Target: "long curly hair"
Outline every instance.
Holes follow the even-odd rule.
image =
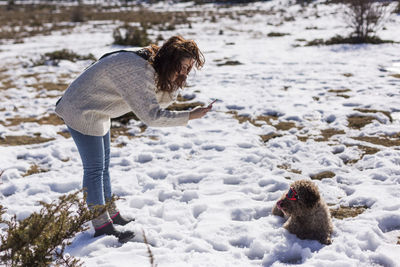
[[[181,36],[172,36],[160,47],[153,44],[146,48],[151,55],[148,60],[155,70],[156,74],[155,81],[156,79],[156,86],[158,91],[172,92],[185,86],[186,82],[186,76],[180,75],[178,77],[175,81],[171,81],[175,74],[180,72],[182,67],[181,63],[183,59],[189,58],[194,60],[194,65],[198,70],[201,69],[205,62],[204,56],[194,41],[185,39]]]

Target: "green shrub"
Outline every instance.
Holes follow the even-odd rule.
[[[388,40],[383,40],[378,37],[374,36],[370,36],[362,38],[355,36],[345,37],[339,36],[341,35],[337,35],[327,40],[321,39],[316,39],[308,42],[305,46],[315,46],[326,45],[347,44],[359,44],[364,43],[375,44],[390,43],[394,43],[394,41]]]
[[[81,266],[80,260],[64,255],[65,247],[71,244],[71,240],[77,233],[89,229],[84,224],[103,213],[106,207],[97,207],[92,210],[88,210],[85,199],[78,196],[82,191],[62,196],[57,200],[49,204],[42,202],[39,203],[43,206],[39,213],[35,212],[23,220],[17,222],[16,215],[9,221],[2,220],[1,215],[5,213],[5,208],[0,205],[0,223],[5,223],[8,227],[0,236],[0,261],[7,266],[36,266],[34,267],[48,266],[52,263],[65,266]]]
[[[127,24],[125,24],[125,25],[117,27],[113,32],[114,44],[128,46],[132,46],[143,47],[148,45],[152,42],[151,41],[148,36],[146,29],[145,27],[140,28],[135,26],[131,26]]]
[[[91,60],[95,61],[96,59],[94,55],[90,53],[91,54],[85,55],[80,55],[76,53],[73,51],[66,49],[61,49],[63,50],[58,50],[53,52],[49,52],[42,55],[40,59],[36,61],[33,61],[33,65],[36,66],[43,65],[47,65],[58,66],[59,61],[62,60],[68,60],[74,62],[78,61],[79,60]]]
[[[304,5],[302,6],[306,5],[310,4],[310,3],[314,1],[312,0],[296,0],[295,3],[297,4]]]
[[[6,10],[12,10],[15,6],[15,1],[13,0],[7,0],[7,5]]]
[[[266,36],[271,37],[281,37],[287,35],[291,35],[287,33],[275,32],[271,32]]]

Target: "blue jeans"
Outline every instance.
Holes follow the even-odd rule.
[[[89,207],[93,205],[104,205],[107,201],[111,200],[112,195],[109,171],[110,153],[110,132],[103,136],[95,136],[85,135],[69,127],[68,128],[70,133],[78,149],[82,162],[84,172],[83,179],[83,188],[87,195],[87,199],[86,200]]]

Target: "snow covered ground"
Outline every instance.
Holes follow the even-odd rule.
[[[124,227],[137,233],[136,241],[120,245],[113,236],[93,238],[94,229],[78,234],[66,252],[82,260],[86,266],[150,266],[148,255],[141,233],[145,231],[158,266],[283,266],[287,265],[320,266],[400,266],[400,247],[397,243],[400,235],[400,113],[399,44],[366,45],[304,46],[305,42],[320,38],[327,39],[337,34],[346,35],[349,31],[338,13],[341,9],[336,5],[287,6],[283,0],[249,4],[241,9],[257,11],[252,15],[216,16],[216,22],[207,16],[190,18],[192,27],[182,26],[173,31],[161,32],[165,39],[176,33],[196,41],[206,56],[206,66],[189,77],[189,86],[181,94],[195,97],[192,101],[208,103],[215,98],[219,99],[213,110],[203,119],[191,121],[187,127],[163,128],[149,128],[142,134],[139,129],[140,122],[131,121],[130,133],[141,138],[119,137],[113,142],[111,152],[111,170],[113,193],[125,198],[117,202],[124,214],[136,217],[136,222]],[[56,32],[50,36],[31,37],[21,44],[3,44],[0,49],[1,86],[12,83],[11,89],[0,90],[0,131],[1,137],[27,135],[54,139],[46,143],[18,146],[0,146],[0,169],[5,171],[0,183],[0,201],[8,210],[4,217],[9,218],[15,213],[20,220],[41,209],[37,201],[51,201],[66,193],[81,189],[82,169],[77,150],[71,138],[65,138],[58,133],[67,130],[64,125],[39,124],[33,121],[9,126],[11,118],[42,118],[54,113],[54,104],[62,92],[58,90],[46,90],[34,85],[46,83],[68,83],[91,62],[60,61],[59,66],[33,66],[29,63],[44,53],[67,48],[81,54],[93,53],[96,57],[119,48],[112,45],[112,30],[117,26],[111,22],[100,21],[81,24],[70,33]],[[271,214],[272,207],[291,182],[330,171],[335,177],[314,181],[331,209],[362,206],[366,209],[359,216],[342,219],[333,218],[333,243],[328,246],[309,240],[302,240],[282,229],[283,219]],[[378,36],[400,42],[400,16],[393,15]],[[197,9],[238,12],[238,7],[186,5],[152,6],[154,10]],[[351,116],[372,117],[370,123],[359,129],[349,126]],[[33,164],[44,171],[24,177]],[[270,123],[261,119],[265,115],[276,116]],[[337,134],[323,139],[324,129]],[[269,37],[270,32],[287,33],[280,37]],[[263,142],[261,136],[274,135],[275,137]],[[290,129],[282,128],[283,123],[292,123]],[[229,61],[238,61],[238,65],[223,64]],[[237,118],[245,118],[241,124]]]

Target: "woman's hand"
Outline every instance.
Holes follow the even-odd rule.
[[[206,107],[198,107],[191,111],[189,115],[189,120],[196,119],[200,118],[204,116],[212,109],[212,105],[210,105]]]

